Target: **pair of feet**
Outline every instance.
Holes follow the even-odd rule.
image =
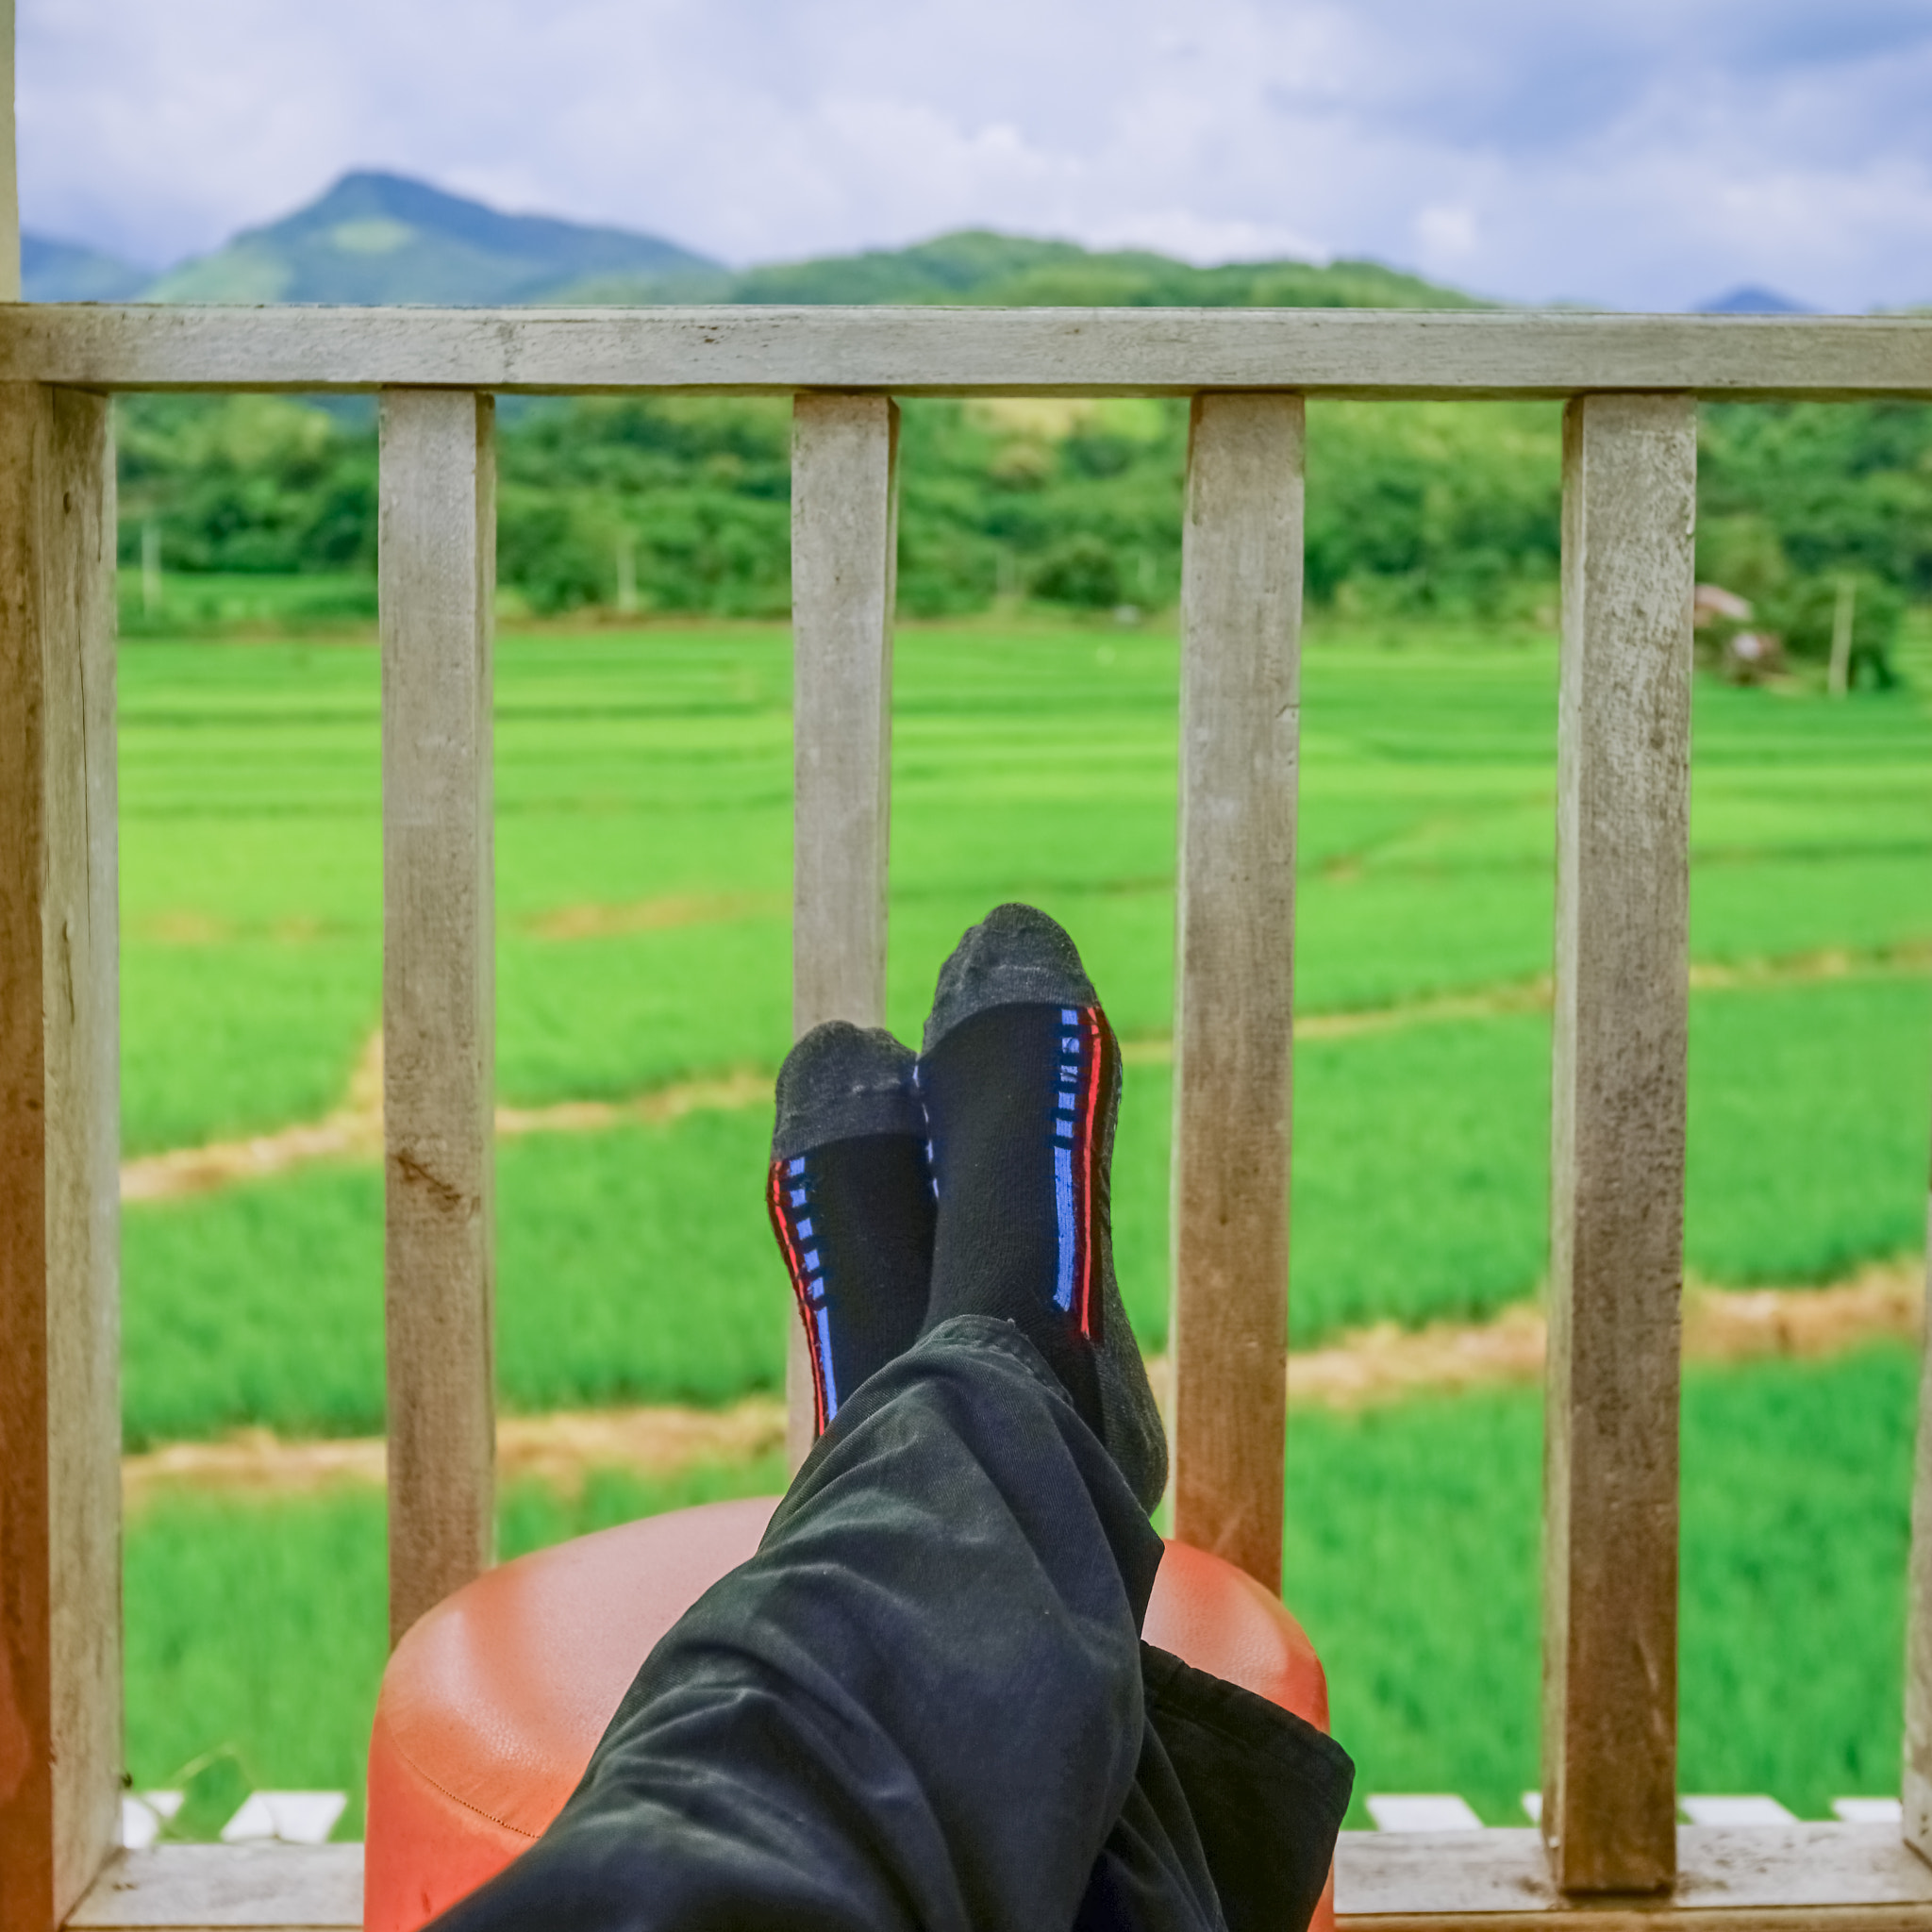
[[[1032,1342],[1150,1510],[1166,1486],[1166,1440],[1114,1277],[1108,1204],[1110,1161],[1121,1081],[1119,1049],[1071,938],[1034,908],[1008,904],[969,931],[942,968],[918,1057],[887,1032],[837,1022],[818,1026],[796,1045],[781,1069],[767,1206],[796,1296],[811,1358],[817,1429],[821,1434],[869,1377],[941,1323],[967,1314],[1010,1321]]]

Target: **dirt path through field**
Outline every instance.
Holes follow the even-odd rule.
[[[123,1162],[121,1177],[124,1203],[179,1198],[287,1172],[319,1160],[380,1158],[382,1150],[382,1041],[378,1033],[365,1044],[341,1105],[320,1122],[294,1124],[261,1136],[140,1157]],[[495,1125],[500,1136],[594,1132],[631,1123],[662,1124],[694,1111],[741,1109],[769,1105],[774,1069],[742,1068],[710,1078],[674,1083],[619,1102],[573,1101],[537,1108],[498,1107]],[[1473,991],[1428,997],[1375,1008],[1299,1015],[1294,1028],[1297,1041],[1312,1043],[1420,1026],[1548,1010],[1553,991],[1547,976]],[[1865,954],[1836,950],[1744,964],[1693,963],[1690,973],[1692,991],[1714,991],[1906,975],[1932,971],[1932,946],[1909,946]],[[1122,1043],[1128,1064],[1165,1065],[1172,1058],[1171,1039],[1144,1038]]]
[[[315,1161],[346,1158],[380,1159],[383,1145],[382,1040],[373,1035],[358,1060],[344,1104],[321,1121],[242,1141],[214,1143],[128,1159],[120,1170],[123,1202],[145,1202],[209,1191],[238,1182],[269,1177]],[[676,1083],[622,1102],[576,1101],[538,1108],[498,1108],[495,1125],[499,1137],[599,1131],[628,1123],[662,1124],[698,1110],[735,1110],[771,1103],[773,1074],[762,1070],[741,1070],[715,1078]]]
[[[784,1443],[784,1408],[775,1397],[753,1397],[718,1411],[659,1406],[504,1419],[498,1428],[498,1477],[507,1484],[532,1477],[570,1494],[595,1470],[613,1470],[661,1477],[701,1465],[741,1465],[778,1454]],[[1414,1332],[1385,1324],[1289,1358],[1290,1405],[1344,1410],[1417,1396],[1534,1383],[1541,1375],[1545,1335],[1541,1312],[1525,1304],[1480,1324],[1435,1324]],[[1916,1261],[1865,1271],[1852,1280],[1823,1289],[1696,1290],[1687,1299],[1684,1341],[1688,1360],[1723,1363],[1776,1357],[1820,1358],[1876,1341],[1916,1340],[1924,1318],[1924,1267]],[[160,1494],[185,1491],[266,1496],[310,1493],[342,1484],[379,1487],[386,1476],[382,1440],[284,1441],[266,1429],[243,1431],[215,1442],[176,1444],[123,1459],[124,1498],[131,1509]],[[1158,1395],[1166,1406],[1169,1364],[1161,1357],[1151,1364]]]

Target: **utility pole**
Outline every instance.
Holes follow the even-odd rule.
[[[639,607],[636,575],[635,537],[626,531],[619,537],[616,547],[616,608],[621,614],[628,615],[635,614]]]
[[[143,617],[152,620],[159,614],[162,598],[161,535],[157,522],[150,518],[142,524],[141,562],[142,577],[142,602]]]
[[[1847,573],[1838,580],[1827,682],[1828,694],[1834,697],[1842,697],[1848,694],[1857,591],[1857,581]]]

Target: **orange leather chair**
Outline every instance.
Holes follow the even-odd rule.
[[[599,1738],[649,1650],[703,1591],[753,1554],[776,1502],[768,1498],[705,1506],[630,1523],[508,1562],[482,1575],[420,1620],[398,1646],[386,1671],[375,1719],[369,1767],[364,1932],[411,1932],[505,1867],[548,1826],[580,1779]],[[1280,1602],[1233,1565],[1183,1544],[1169,1542],[1145,1624],[1146,1639],[1199,1667],[1238,1683],[1327,1729],[1325,1676],[1305,1632]],[[1311,1932],[1332,1925],[1332,1878]]]

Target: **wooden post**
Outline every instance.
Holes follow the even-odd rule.
[[[141,570],[142,616],[152,619],[158,616],[162,603],[162,551],[160,531],[158,524],[151,518],[143,523],[142,529]]]
[[[792,592],[794,642],[793,1037],[829,1019],[881,1026],[885,1014],[891,658],[897,541],[897,406],[886,397],[815,393],[795,398],[792,458]],[[788,1446],[795,1467],[810,1445],[812,1429],[810,1386],[798,1323],[790,1319]]]
[[[1827,675],[1827,693],[1834,697],[1842,697],[1848,694],[1857,593],[1857,578],[1846,573],[1839,578],[1835,596],[1834,618]]]
[[[1303,544],[1304,406],[1299,396],[1219,394],[1196,398],[1192,410],[1183,548],[1180,795],[1172,1231],[1174,1533],[1178,1539],[1229,1558],[1274,1591],[1280,1588],[1284,1495],[1293,916]]]
[[[119,1084],[115,720],[115,500],[110,404],[102,396],[21,384],[0,385],[0,1932],[48,1932],[67,1916],[117,1842],[123,1757],[118,1372]]]
[[[1686,1099],[1688,814],[1696,406],[1688,396],[1610,395],[1577,398],[1565,415],[1562,625],[1559,721],[1550,1318],[1546,1412],[1542,1827],[1557,1884],[1569,1892],[1655,1891],[1674,1881],[1680,1298]]]
[[[385,905],[384,1055],[387,1233],[386,1284],[391,1641],[491,1561],[493,1544],[493,881],[491,808],[491,658],[495,532],[492,400],[461,391],[389,391],[382,398],[378,571],[382,640]]]
[[[1909,1555],[1903,1783],[1903,1823],[1905,1841],[1924,1858],[1932,1861],[1932,1329],[1923,1347]]]

